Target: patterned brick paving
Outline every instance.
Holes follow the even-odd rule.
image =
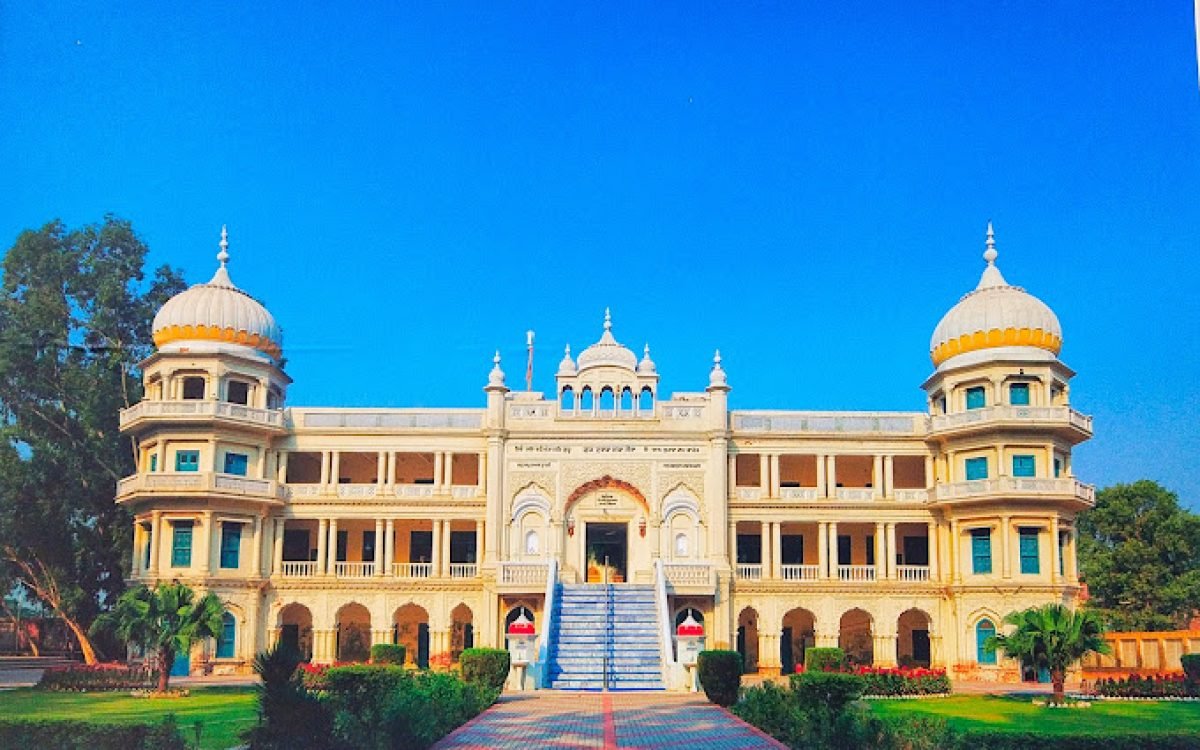
[[[657,693],[575,693],[557,690],[507,694],[494,706],[438,743],[434,750],[532,750],[544,748],[600,749],[702,748],[713,750],[749,750],[753,748],[781,749],[785,747],[700,696]]]

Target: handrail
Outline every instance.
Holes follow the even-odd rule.
[[[654,561],[655,567],[655,596],[660,626],[660,656],[663,684],[669,687],[671,683],[670,678],[676,661],[673,656],[670,627],[669,611],[666,590],[666,576],[661,558]]]
[[[550,633],[553,627],[558,578],[557,561],[556,557],[550,557],[547,564],[546,586],[544,597],[544,619],[538,641],[536,656],[537,660],[535,668],[535,686],[539,688],[545,688],[549,686],[547,677],[549,657],[549,643]]]
[[[606,569],[604,589],[606,593],[604,642],[602,656],[602,690],[607,691],[609,687],[609,657],[613,647],[613,611],[614,607],[613,598],[613,587],[607,583],[607,556],[605,566]]]

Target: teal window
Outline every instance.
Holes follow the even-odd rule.
[[[991,535],[990,529],[976,529],[971,531],[973,574],[990,574],[992,570]]]
[[[1062,469],[1062,460],[1056,457],[1053,462],[1054,470],[1054,477],[1056,478],[1060,477]]]
[[[966,409],[978,409],[986,406],[986,401],[985,392],[983,387],[973,387],[966,390]]]
[[[1060,533],[1059,536],[1058,557],[1059,573],[1061,576],[1065,576],[1065,548],[1069,538],[1068,534]]]
[[[175,521],[173,523],[171,563],[172,567],[190,567],[191,560],[193,529],[191,521]]]
[[[996,635],[996,630],[994,624],[989,620],[983,619],[976,625],[977,663],[984,665],[994,665],[997,661],[996,650],[985,647],[988,639]]]
[[[1022,574],[1036,574],[1040,573],[1039,558],[1038,529],[1034,528],[1021,528],[1019,534],[1020,569]]]
[[[234,523],[222,523],[221,529],[220,552],[220,567],[226,569],[235,569],[239,567],[239,561],[241,530],[241,525]]]
[[[236,630],[236,619],[231,613],[225,612],[222,616],[222,624],[221,631],[217,640],[216,658],[223,659],[229,659],[234,658],[235,652]]]
[[[149,462],[149,472],[156,472],[158,465],[158,458],[157,454],[151,454]]]
[[[1029,385],[1026,383],[1015,383],[1010,386],[1009,394],[1010,396],[1010,405],[1027,406],[1030,402],[1030,396]]]
[[[247,466],[248,458],[246,454],[234,453],[226,453],[224,460],[224,473],[245,476],[247,473]]]
[[[967,480],[988,479],[988,467],[986,457],[979,457],[966,459],[965,464],[965,474]]]
[[[1034,477],[1036,469],[1035,464],[1035,457],[1032,455],[1014,455],[1012,461],[1012,473],[1014,477]]]
[[[175,470],[179,472],[196,472],[199,468],[199,450],[181,450],[176,452],[175,457]]]

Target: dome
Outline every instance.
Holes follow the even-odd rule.
[[[574,376],[577,372],[576,366],[571,356],[570,345],[566,344],[564,356],[560,363],[557,375],[561,377],[566,376]]]
[[[264,306],[232,283],[227,270],[227,232],[223,226],[218,258],[220,265],[210,282],[195,285],[169,299],[158,312],[152,324],[153,341],[160,351],[232,351],[245,354],[247,349],[273,360],[278,360],[282,353],[282,330]]]
[[[1062,348],[1062,330],[1056,315],[1046,304],[1020,287],[1008,285],[995,263],[997,254],[992,226],[989,222],[984,258],[987,263],[977,288],[966,295],[946,313],[933,332],[930,344],[930,356],[936,368],[954,358],[970,355],[970,361],[983,361],[992,357],[1009,355],[1035,359],[1054,359]]]
[[[644,347],[644,354],[642,359],[637,366],[637,371],[639,375],[652,375],[656,374],[656,365],[650,356],[650,351],[648,343]]]
[[[590,346],[580,353],[577,359],[577,369],[581,372],[591,367],[608,365],[621,367],[630,370],[636,370],[638,361],[634,352],[617,342],[611,332],[612,325],[610,311],[606,308],[603,334],[598,342]]]

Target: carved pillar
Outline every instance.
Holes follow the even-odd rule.
[[[825,522],[818,522],[818,567],[819,565],[818,577],[822,579],[826,579],[830,577],[830,572],[828,542],[828,524]]]
[[[325,518],[321,518],[318,523],[317,546],[317,564],[316,566],[318,575],[326,575],[329,569],[327,564],[328,560],[327,550],[328,542],[328,531],[329,521]]]
[[[335,516],[334,518],[329,519],[328,532],[329,537],[326,549],[328,560],[326,571],[331,574],[336,574],[338,558],[338,520]]]
[[[264,520],[261,515],[256,515],[254,518],[252,541],[252,565],[251,576],[260,578],[263,574],[263,528]]]
[[[283,548],[284,544],[285,521],[282,519],[277,519],[274,523],[273,548],[273,564],[271,570],[272,573],[278,575],[282,573]]]
[[[890,455],[884,456],[884,475],[883,479],[884,487],[884,493],[889,497],[895,497],[894,466],[894,456]]]
[[[892,667],[896,666],[897,660],[897,636],[894,634],[873,634],[872,638],[873,644],[873,661],[874,665],[884,667]]]
[[[844,562],[840,560],[838,540],[838,522],[828,522],[828,539],[830,566],[830,577],[836,579],[840,577],[838,566],[842,564],[850,564],[848,560]]]
[[[881,499],[884,495],[883,464],[883,457],[879,455],[874,455],[872,465],[872,495],[874,499]]]
[[[931,521],[927,523],[927,538],[929,573],[930,581],[936,582],[940,580],[939,559],[940,549],[937,543],[938,537],[938,523]]]
[[[875,575],[877,580],[881,580],[888,577],[887,553],[886,544],[887,524],[879,522],[875,523],[874,542]]]
[[[886,530],[887,535],[886,554],[886,574],[888,579],[895,579],[897,576],[897,557],[898,553],[897,544],[896,522],[888,522]]]
[[[1011,538],[1010,534],[1011,524],[1011,518],[1008,514],[1001,517],[1001,552],[1002,570],[1003,578],[1008,579],[1012,577],[1011,568]]]
[[[373,563],[375,576],[382,576],[386,574],[384,562],[384,556],[386,540],[384,535],[385,531],[384,520],[378,517],[375,521],[375,537]]]
[[[193,566],[201,576],[206,576],[210,572],[211,542],[213,531],[213,512],[206,511],[201,514],[201,528],[196,543],[196,548],[193,560]]]
[[[386,519],[383,543],[384,551],[384,575],[393,576],[395,549],[394,541],[395,531],[394,519]]]
[[[826,482],[826,456],[821,454],[815,455],[817,493],[818,497],[828,497],[830,494]]]
[[[432,523],[432,532],[431,539],[432,543],[431,558],[432,577],[442,576],[441,553],[442,525],[443,521],[435,519]]]

